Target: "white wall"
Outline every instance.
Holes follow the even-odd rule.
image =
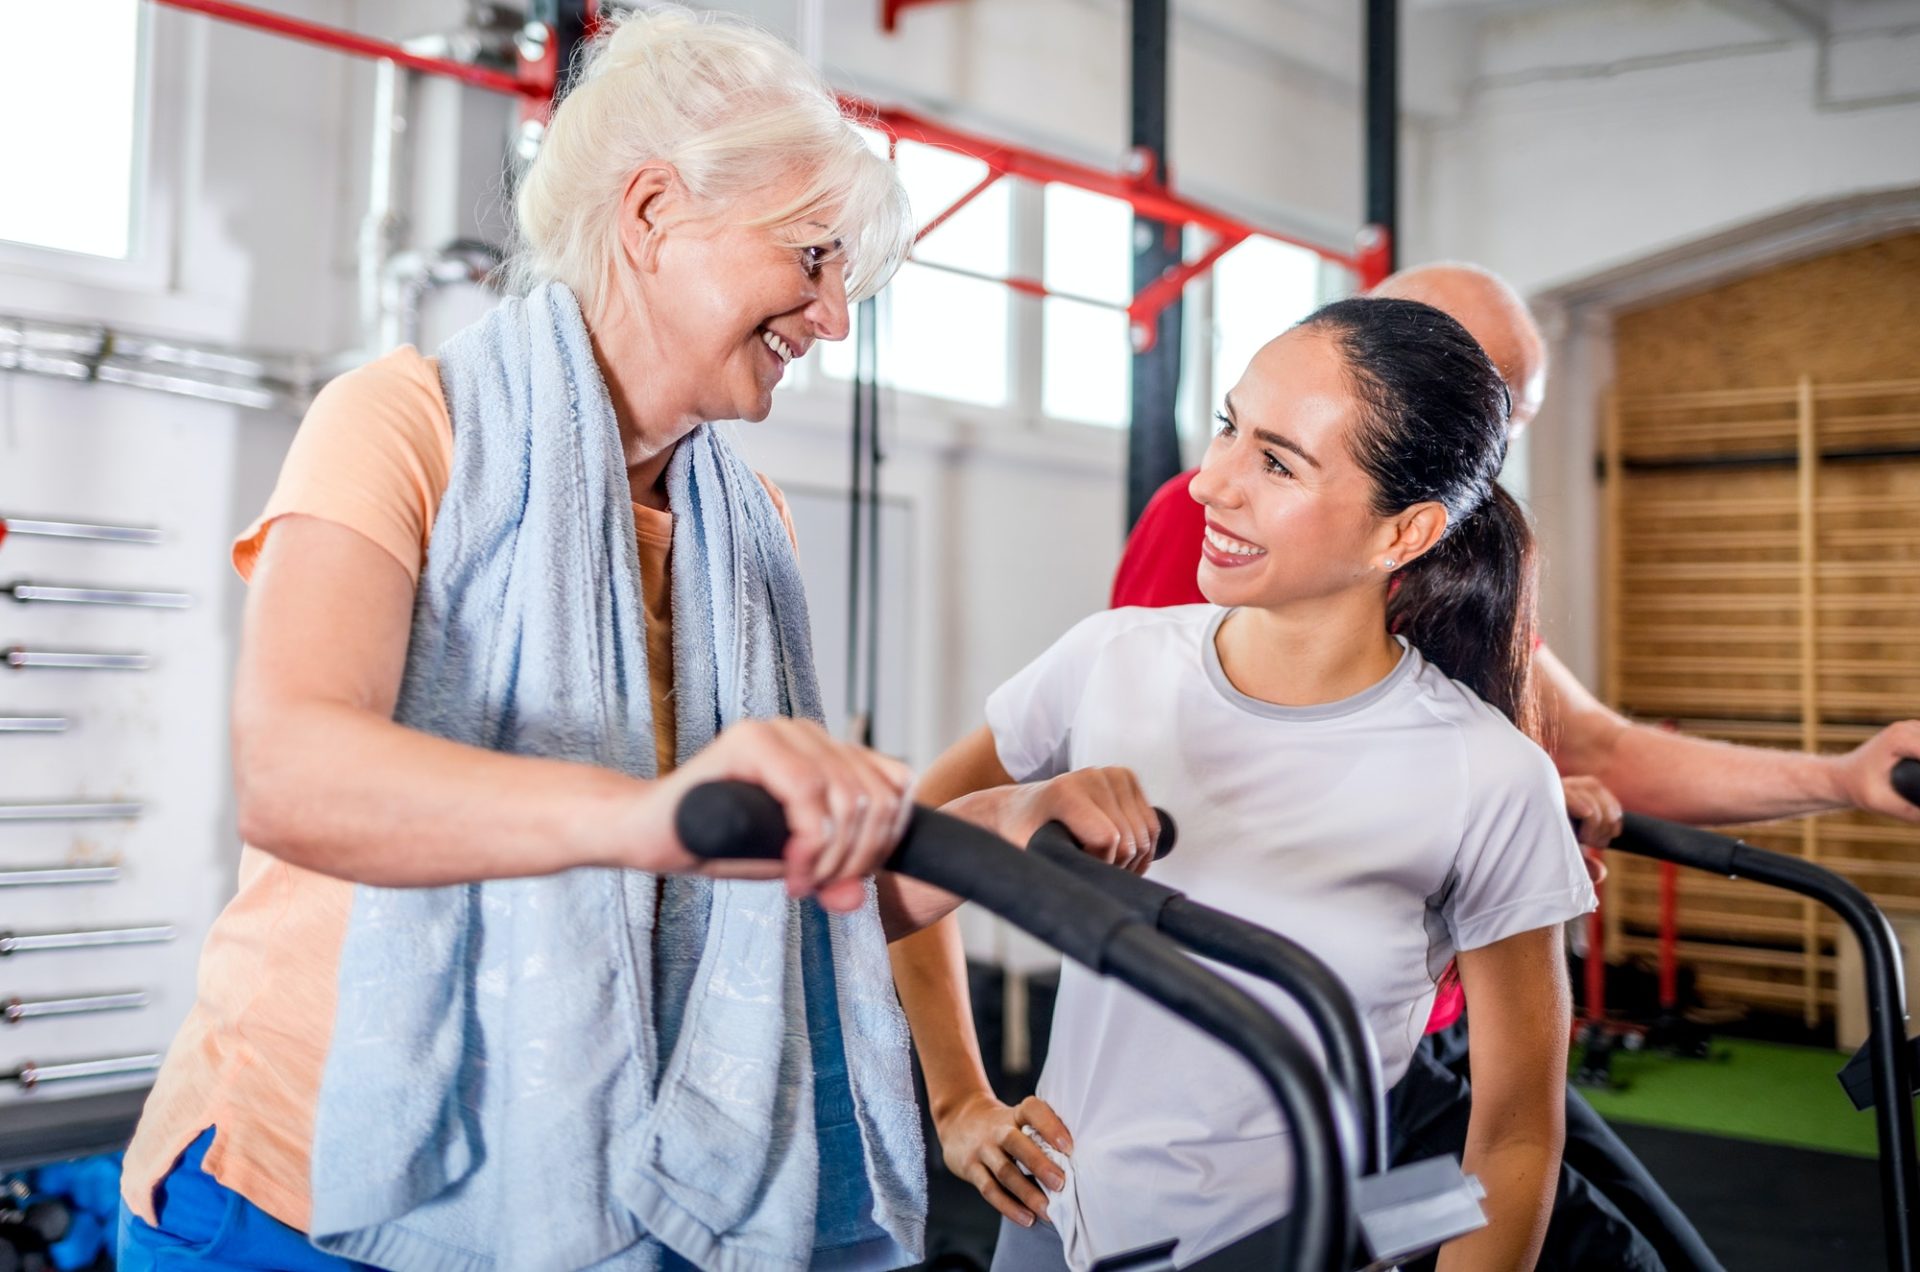
[[[1429,125],[1422,199],[1408,208],[1408,257],[1472,259],[1503,273],[1526,293],[1539,294],[1805,204],[1920,182],[1920,34],[1910,6],[1839,5],[1834,33],[1825,47],[1762,4],[1612,0],[1491,19],[1481,26],[1476,77],[1461,115]],[[1590,678],[1597,669],[1595,395],[1611,373],[1603,336],[1593,316],[1547,314],[1557,359],[1549,401],[1530,438],[1530,487],[1545,546],[1544,615],[1551,640],[1575,670]]]
[[[0,709],[70,713],[74,728],[62,737],[0,736],[0,799],[127,798],[146,802],[148,814],[136,824],[13,826],[0,835],[0,865],[115,860],[124,872],[114,885],[0,893],[0,928],[39,930],[171,922],[180,935],[168,947],[20,955],[8,961],[4,997],[148,989],[154,1004],[139,1011],[24,1024],[0,1037],[0,1071],[28,1056],[44,1062],[163,1050],[189,1005],[201,935],[231,889],[235,861],[225,724],[239,590],[225,561],[226,539],[257,510],[292,431],[293,420],[136,390],[0,376],[0,513],[160,525],[168,537],[162,548],[85,546],[16,538],[0,549],[0,577],[186,590],[196,601],[186,613],[16,606],[0,611],[0,644],[142,651],[158,659],[152,673],[9,672],[0,687]],[[152,193],[136,261],[89,264],[10,249],[0,260],[0,290],[6,311],[151,330],[204,340],[318,350],[332,346],[338,298],[336,185],[347,67],[292,46],[148,7],[153,91],[149,172]],[[0,1099],[48,1099],[111,1083],[79,1083],[22,1096],[0,1085]],[[334,22],[350,18],[350,5],[319,2],[305,11]]]
[[[227,713],[242,588],[227,563],[227,543],[263,506],[297,422],[286,416],[118,387],[0,376],[0,514],[159,525],[168,537],[161,549],[84,546],[14,537],[0,549],[0,583],[20,578],[186,590],[196,601],[187,613],[15,606],[0,608],[0,644],[126,650],[151,653],[159,665],[147,674],[0,672],[0,712],[70,714],[74,728],[62,736],[0,735],[0,801],[106,798],[144,800],[149,812],[136,824],[13,826],[0,830],[0,867],[117,860],[124,876],[113,885],[0,892],[0,928],[32,931],[171,922],[179,935],[168,947],[21,955],[9,960],[0,997],[147,989],[154,1003],[139,1011],[25,1024],[0,1036],[0,1072],[19,1064],[163,1050],[191,1002],[194,970],[206,925],[231,893],[238,853],[228,772]],[[134,260],[104,263],[0,245],[0,311],[326,357],[356,343],[355,257],[364,177],[372,67],[319,50],[145,4],[151,89],[143,219]],[[429,91],[420,108],[458,126],[465,109],[494,136],[492,161],[457,148],[430,149],[421,185],[442,195],[420,220],[423,234],[470,233],[479,223],[477,189],[496,179],[506,108],[485,95],[446,85]],[[310,19],[386,35],[416,34],[460,17],[461,5],[435,0],[396,4],[301,0],[276,7]],[[0,1083],[0,1099],[49,1099],[115,1085],[107,1081],[49,1087],[26,1097]]]

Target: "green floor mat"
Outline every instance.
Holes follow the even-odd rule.
[[[1653,1052],[1616,1052],[1612,1071],[1622,1090],[1579,1088],[1601,1115],[1612,1120],[1861,1156],[1876,1156],[1876,1126],[1871,1112],[1855,1111],[1835,1076],[1847,1057],[1837,1051],[1717,1038],[1709,1060],[1688,1060]]]

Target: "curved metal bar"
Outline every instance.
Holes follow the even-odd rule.
[[[167,943],[174,938],[175,930],[172,925],[153,925],[140,927],[47,932],[0,931],[0,956],[10,956],[21,953],[115,946]]]
[[[1387,1168],[1387,1134],[1383,1084],[1375,1039],[1339,975],[1313,953],[1280,934],[1195,901],[1158,882],[1101,863],[1084,852],[1059,822],[1043,826],[1029,843],[1027,850],[1094,885],[1188,950],[1263,979],[1288,993],[1308,1016],[1327,1056],[1328,1066],[1347,1098],[1360,1154],[1358,1174],[1370,1176]]]
[[[35,868],[12,868],[0,869],[0,889],[23,887],[107,883],[116,881],[120,875],[120,867],[116,865],[99,866],[70,866]]]
[[[135,820],[143,813],[144,805],[133,802],[74,802],[0,803],[0,823],[45,821],[64,822],[106,820]]]
[[[1758,849],[1718,834],[1629,813],[1612,849],[1776,887],[1816,900],[1837,914],[1858,939],[1863,956],[1871,1031],[1868,1046],[1875,1103],[1886,1244],[1890,1267],[1905,1272],[1915,1269],[1915,1214],[1920,1211],[1920,1161],[1916,1158],[1912,1063],[1906,1040],[1906,1005],[1899,945],[1885,916],[1857,886],[1834,872],[1801,859]]]
[[[25,999],[14,997],[0,1001],[0,1020],[10,1025],[36,1019],[95,1014],[112,1011],[138,1009],[149,1005],[150,995],[144,991],[81,995],[59,998]]]
[[[134,544],[158,544],[164,536],[158,528],[71,522],[13,517],[0,518],[0,541],[10,534],[80,540]]]
[[[1335,1272],[1343,1267],[1351,1245],[1341,1240],[1352,1224],[1351,1181],[1340,1151],[1330,1088],[1319,1066],[1287,1028],[1243,991],[1194,962],[1119,904],[1077,878],[974,826],[933,810],[917,809],[887,868],[974,901],[1095,971],[1120,979],[1238,1052],[1259,1072],[1289,1123],[1296,1166],[1291,1221],[1278,1226],[1273,1266],[1307,1272]],[[688,850],[706,858],[774,858],[789,838],[781,808],[763,789],[744,783],[716,781],[688,791],[676,813],[676,829]]]
[[[145,1054],[43,1064],[27,1060],[10,1072],[0,1073],[0,1081],[13,1081],[24,1090],[31,1090],[43,1083],[153,1072],[159,1069],[162,1057],[157,1054]]]
[[[0,589],[19,603],[91,604],[143,608],[183,609],[192,606],[193,598],[186,594],[125,589],[47,585],[19,581]]]

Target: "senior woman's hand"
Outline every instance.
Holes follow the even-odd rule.
[[[645,826],[636,836],[631,859],[622,863],[650,870],[697,871],[724,877],[785,878],[792,896],[815,895],[828,910],[850,911],[865,903],[864,878],[879,868],[897,843],[911,811],[912,772],[905,764],[867,749],[835,741],[822,727],[809,721],[776,719],[740,723],[725,730],[704,751],[654,787]],[[680,843],[672,827],[672,817],[686,791],[701,783],[729,779],[762,784],[782,804],[792,835],[782,862],[697,862]]]

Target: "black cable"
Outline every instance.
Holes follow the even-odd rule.
[[[867,351],[868,378],[865,387],[868,397],[866,415],[868,434],[868,561],[865,714],[866,726],[861,742],[870,747],[874,746],[877,727],[878,703],[877,691],[880,650],[881,493],[880,488],[880,467],[884,458],[879,420],[878,326],[877,317],[865,325],[870,345]],[[862,307],[877,304],[870,298]]]
[[[867,398],[863,390],[866,375],[865,354],[868,332],[875,318],[871,302],[863,302],[856,310],[855,365],[852,387],[851,462],[849,494],[849,539],[847,601],[845,706],[850,729],[859,716],[859,640],[862,584],[861,563],[863,524],[862,512],[865,470],[865,413]]]

